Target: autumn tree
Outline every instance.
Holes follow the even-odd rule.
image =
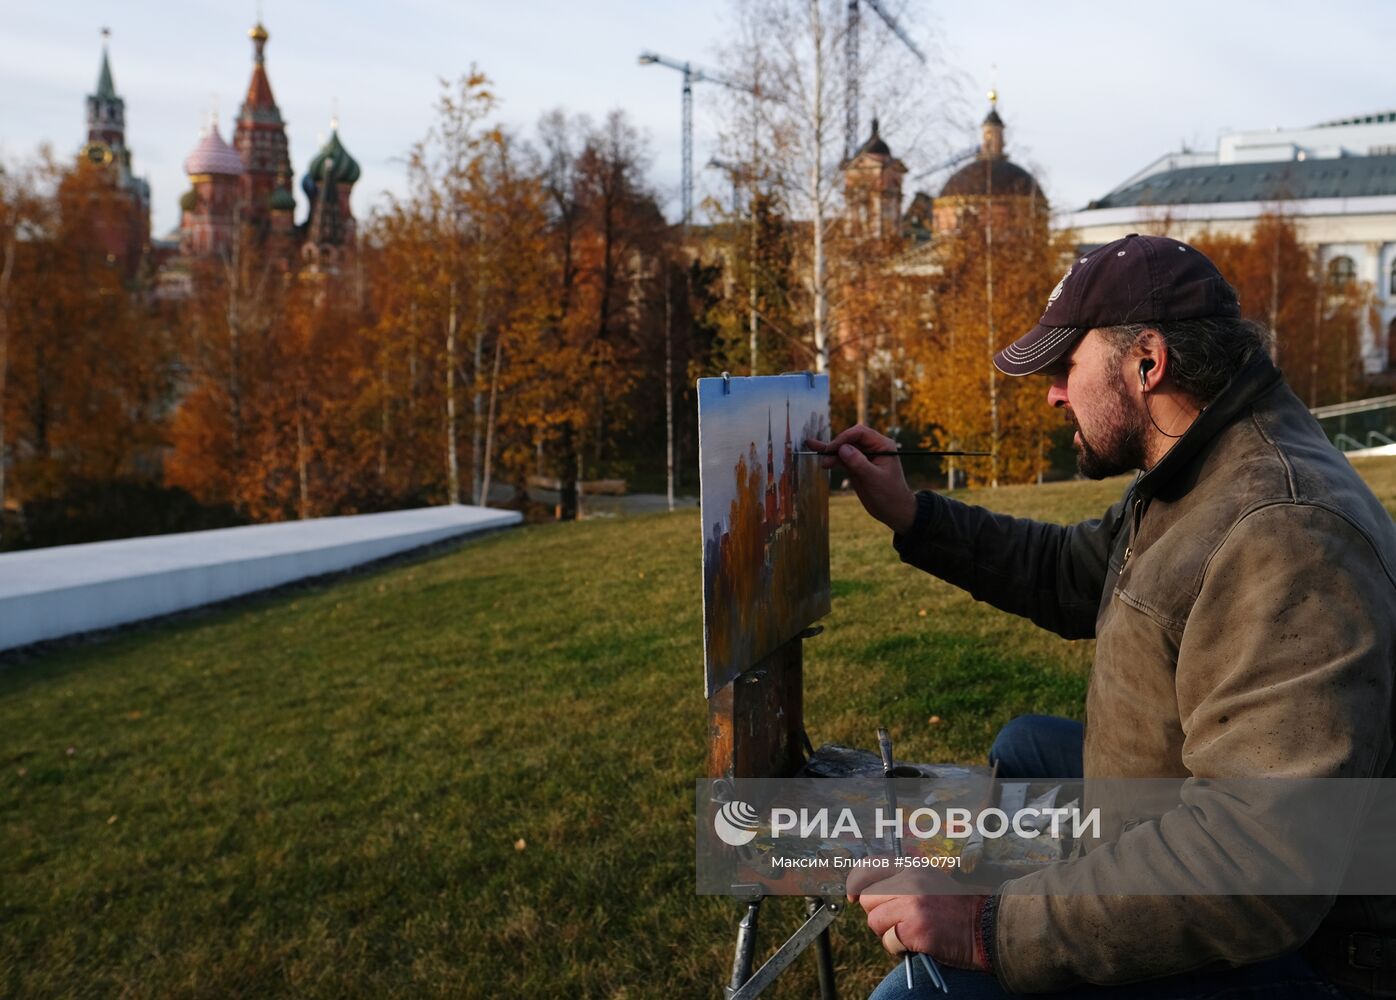
[[[426,137],[414,146],[407,160],[413,210],[431,234],[420,261],[425,282],[421,287],[435,320],[439,356],[436,363],[442,379],[442,419],[448,503],[462,501],[458,401],[461,382],[472,385],[473,442],[483,433],[480,419],[483,390],[480,369],[488,338],[481,314],[485,292],[479,278],[483,270],[480,226],[472,216],[471,180],[481,157],[498,133],[486,123],[497,102],[486,76],[473,68],[453,85],[444,81],[436,109],[438,119]],[[470,495],[479,483],[480,448],[473,448]],[[467,378],[465,371],[467,356],[472,364]]]
[[[991,457],[964,460],[972,481],[988,484],[1030,481],[1045,471],[1053,430],[1061,426],[1061,416],[1045,404],[1045,388],[1039,381],[1003,377],[992,365],[992,355],[1033,327],[1052,288],[1069,263],[1072,248],[1069,234],[1051,235],[1043,206],[1004,196],[964,210],[958,227],[937,237],[939,275],[932,284],[931,330],[906,345],[911,364],[908,409],[914,421],[931,428],[930,439],[937,448],[991,451]]]
[[[725,370],[748,374],[766,374],[814,368],[815,355],[801,319],[796,254],[797,232],[782,205],[778,191],[753,184],[744,202],[728,210],[710,205],[710,213],[719,218],[700,254],[718,260],[721,271],[721,294],[714,297],[705,316],[718,333],[701,371],[693,373],[695,377]]]
[[[539,411],[538,446],[555,450],[564,517],[576,514],[576,483],[583,479],[588,460],[595,470],[614,457],[614,435],[628,413],[627,395],[640,374],[636,363],[641,339],[655,331],[629,304],[637,299],[654,301],[653,275],[668,229],[642,177],[650,154],[624,113],[615,111],[599,127],[584,118],[569,119],[559,111],[545,116],[540,124],[544,189],[547,195],[549,252],[552,264],[544,339],[553,349],[535,359],[548,370],[540,373],[554,389],[552,403]]]
[[[279,369],[273,328],[281,316],[290,279],[266,250],[251,226],[238,223],[228,246],[221,253],[190,263],[191,295],[179,305],[180,351],[185,372],[170,430],[172,450],[165,463],[165,482],[188,490],[206,504],[228,503],[249,516],[268,516],[262,492],[262,468],[252,440],[260,434],[259,421],[266,419],[268,394],[275,394],[273,378]]]
[[[174,365],[166,331],[125,281],[120,262],[107,253],[95,236],[120,213],[129,212],[103,172],[91,164],[64,165],[45,154],[32,168],[19,172],[5,171],[0,189],[0,428],[0,452],[5,500],[20,504],[59,497],[85,483],[152,478],[162,440],[160,424]]]
[[[769,181],[796,222],[800,328],[811,349],[810,367],[825,372],[839,354],[838,335],[842,285],[837,232],[844,217],[843,191],[845,163],[852,151],[846,147],[845,131],[850,101],[855,93],[864,105],[877,108],[883,122],[917,123],[902,129],[904,156],[930,152],[936,146],[926,127],[953,101],[942,101],[933,114],[927,95],[933,78],[943,94],[953,91],[954,81],[943,73],[944,61],[931,59],[929,71],[901,40],[877,22],[861,30],[851,63],[848,33],[858,22],[848,20],[848,5],[838,0],[757,0],[732,5],[732,43],[724,52],[724,68],[734,80],[762,95],[756,106],[743,94],[731,95],[726,111],[722,156],[733,163],[744,163]],[[761,124],[755,140],[750,121]]]
[[[1203,232],[1191,241],[1212,259],[1237,290],[1244,316],[1262,323],[1273,332],[1275,359],[1296,391],[1312,407],[1352,398],[1362,382],[1360,345],[1365,331],[1376,330],[1375,299],[1370,286],[1326,265],[1317,247],[1302,243],[1295,220],[1281,210],[1266,212],[1246,234]]]

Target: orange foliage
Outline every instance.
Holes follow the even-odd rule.
[[[907,346],[913,367],[908,408],[916,420],[933,428],[927,439],[936,448],[992,451],[995,457],[962,460],[973,482],[983,483],[1029,482],[1045,470],[1053,433],[1062,426],[1062,418],[1045,403],[1046,386],[1042,379],[1005,377],[992,366],[992,355],[1035,325],[1050,292],[1071,259],[1072,245],[1069,234],[1051,235],[1045,214],[1025,207],[1020,210],[1004,205],[995,206],[991,249],[983,222],[971,213],[959,230],[938,236],[940,274],[933,286],[931,330]]]
[[[1208,255],[1237,290],[1244,315],[1269,327],[1275,336],[1275,358],[1297,393],[1313,407],[1354,397],[1361,382],[1360,344],[1362,330],[1376,328],[1375,298],[1369,285],[1357,281],[1335,286],[1323,268],[1316,248],[1301,244],[1292,218],[1272,212],[1259,219],[1248,236],[1202,233],[1191,242]]]

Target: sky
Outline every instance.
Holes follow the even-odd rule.
[[[944,56],[940,74],[953,78],[942,149],[974,145],[990,85],[998,89],[1010,157],[1033,170],[1057,210],[1080,208],[1168,150],[1214,148],[1220,132],[1307,124],[1396,107],[1396,89],[1389,82],[1389,41],[1396,36],[1396,3],[1340,1],[1321,6],[1289,0],[1176,0],[1165,7],[1094,0],[959,2],[883,0]],[[262,0],[269,78],[288,127],[300,219],[306,210],[299,177],[323,140],[337,105],[341,139],[363,170],[352,201],[360,219],[388,193],[405,190],[404,155],[430,126],[441,77],[456,79],[474,63],[495,82],[501,121],[527,137],[541,113],[557,107],[597,118],[622,107],[646,134],[654,157],[650,177],[671,220],[680,214],[680,76],[671,70],[636,63],[642,49],[710,65],[717,64],[730,19],[730,0],[528,0],[510,4],[477,0]],[[177,226],[179,195],[188,187],[181,165],[215,107],[226,140],[252,71],[248,28],[259,17],[257,1],[66,0],[46,5],[7,0],[0,40],[0,163],[24,162],[46,141],[60,154],[74,154],[85,139],[85,96],[95,89],[101,50],[100,27],[110,27],[113,80],[126,103],[127,139],[137,173],[151,180],[156,235]],[[695,89],[696,193],[724,196],[725,181],[705,165],[715,150],[716,123],[710,88]],[[915,123],[883,122],[883,134],[896,154],[898,136],[918,131]],[[933,164],[908,161],[913,177]],[[863,31],[883,30],[866,14]]]

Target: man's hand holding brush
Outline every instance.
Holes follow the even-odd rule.
[[[812,438],[806,439],[805,447],[821,453],[818,460],[822,469],[832,469],[838,464],[844,468],[857,495],[869,514],[899,534],[908,531],[914,523],[917,506],[915,496],[907,485],[899,458],[891,456],[867,457],[867,452],[895,452],[898,446],[895,441],[861,424],[846,429],[827,442]]]

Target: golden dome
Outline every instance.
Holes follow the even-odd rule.
[[[249,38],[254,41],[265,42],[269,37],[268,32],[259,21],[253,28],[249,30]]]

